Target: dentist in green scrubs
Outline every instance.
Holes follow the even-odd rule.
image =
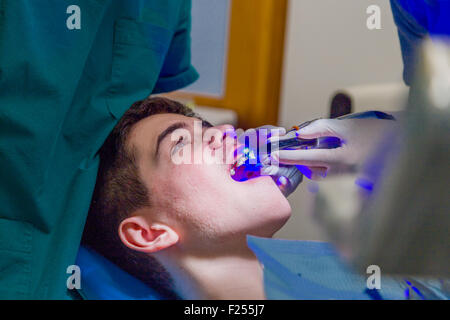
[[[0,0],[0,299],[71,299],[74,290],[68,290],[66,283],[73,270],[69,268],[75,261],[96,178],[98,163],[97,152],[120,117],[132,103],[149,95],[179,89],[195,81],[198,76],[190,62],[190,0],[49,0],[41,1],[19,0]]]

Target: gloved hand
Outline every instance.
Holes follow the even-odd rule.
[[[267,158],[267,154],[260,154],[260,156],[267,165],[265,165],[261,171],[261,175],[270,175],[281,191],[286,197],[292,193],[296,189],[303,179],[303,175],[294,165],[279,165],[281,164],[271,165],[270,162],[265,161]],[[249,129],[244,132],[237,132],[237,138],[239,143],[243,145],[245,144],[245,138],[248,137],[250,144],[255,143],[257,145],[250,145],[254,149],[259,148],[260,151],[262,146],[267,144],[267,139],[287,134],[285,128],[270,125],[266,125],[253,129]],[[266,130],[262,134],[258,134],[262,130]],[[263,149],[264,151],[268,150]]]
[[[374,148],[384,133],[389,130],[395,127],[396,122],[391,119],[367,118],[353,118],[347,119],[319,119],[311,122],[297,131],[293,131],[283,136],[274,137],[270,139],[273,143],[277,138],[280,141],[291,138],[296,136],[303,139],[310,139],[327,136],[333,136],[341,139],[342,146],[334,149],[285,150],[274,151],[271,155],[275,162],[278,161],[283,164],[292,165],[298,165],[298,167],[309,179],[318,179],[329,174],[341,173],[359,169],[369,154]]]
[[[278,165],[271,165],[263,167],[261,171],[261,175],[267,175],[271,176],[276,183],[280,190],[284,195],[286,197],[290,195],[298,186],[302,182],[303,176],[302,172],[295,166],[289,165],[284,165],[280,164]]]
[[[251,145],[253,148],[262,146],[262,145],[267,143],[267,139],[272,137],[281,136],[286,134],[286,128],[269,125],[265,125],[263,126],[249,129],[245,131],[241,129],[236,130],[237,139],[240,144],[245,144],[245,138],[249,138],[250,143],[257,142],[256,146]],[[258,137],[264,138],[266,139],[258,139]],[[261,132],[264,134],[257,134]]]

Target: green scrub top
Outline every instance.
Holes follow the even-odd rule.
[[[97,151],[121,116],[132,103],[151,94],[175,90],[195,81],[198,75],[190,62],[190,1],[176,0],[52,0],[40,1],[18,0],[0,0],[0,299],[66,299],[72,296],[66,285],[67,280],[72,273],[67,273],[67,268],[75,263],[77,253],[96,178],[98,163]],[[79,7],[79,15],[73,16],[76,12],[69,8],[73,3]],[[73,27],[76,16],[80,18],[79,29]]]

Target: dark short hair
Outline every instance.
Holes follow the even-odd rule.
[[[97,179],[81,243],[91,248],[130,274],[139,279],[170,300],[178,298],[174,290],[170,275],[155,258],[128,248],[121,241],[118,234],[118,228],[121,222],[139,209],[151,205],[151,196],[139,176],[135,148],[129,142],[128,138],[131,130],[139,121],[156,114],[170,113],[199,118],[191,109],[178,102],[163,97],[152,97],[144,100],[135,102],[125,113],[114,128],[99,151],[100,161]]]

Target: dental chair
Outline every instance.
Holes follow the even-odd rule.
[[[267,299],[274,300],[282,299],[307,300],[321,300],[325,299],[348,300],[397,300],[410,299],[407,282],[402,279],[394,279],[384,278],[381,290],[368,290],[366,286],[366,276],[355,273],[343,262],[339,258],[337,253],[331,244],[325,242],[272,239],[248,236],[247,241],[248,246],[255,254],[263,266],[264,276],[264,285]],[[77,290],[80,297],[87,300],[167,300],[163,296],[136,278],[132,276],[89,248],[80,246],[76,263],[81,268],[81,288]],[[426,299],[448,299],[448,295],[442,294],[440,283],[430,283],[421,286],[426,288]]]
[[[248,236],[248,245],[264,266],[264,282],[267,299],[348,299],[365,300],[374,298],[364,290],[365,279],[350,272],[335,259],[336,255],[330,244],[323,242],[279,240]],[[127,273],[105,258],[89,248],[80,245],[76,263],[81,269],[81,287],[78,292],[82,299],[91,300],[164,300],[165,298],[141,281]],[[333,285],[333,278],[341,279],[343,284],[339,289]],[[403,298],[401,294],[393,297],[397,298]],[[326,270],[324,278],[321,272]],[[374,299],[383,299],[378,296]],[[393,298],[391,293],[388,298]],[[331,282],[331,286],[325,283]]]
[[[91,249],[80,245],[76,263],[80,267],[81,273],[81,289],[76,290],[83,299],[90,300],[164,300],[164,297],[141,281],[124,271],[108,260]]]

